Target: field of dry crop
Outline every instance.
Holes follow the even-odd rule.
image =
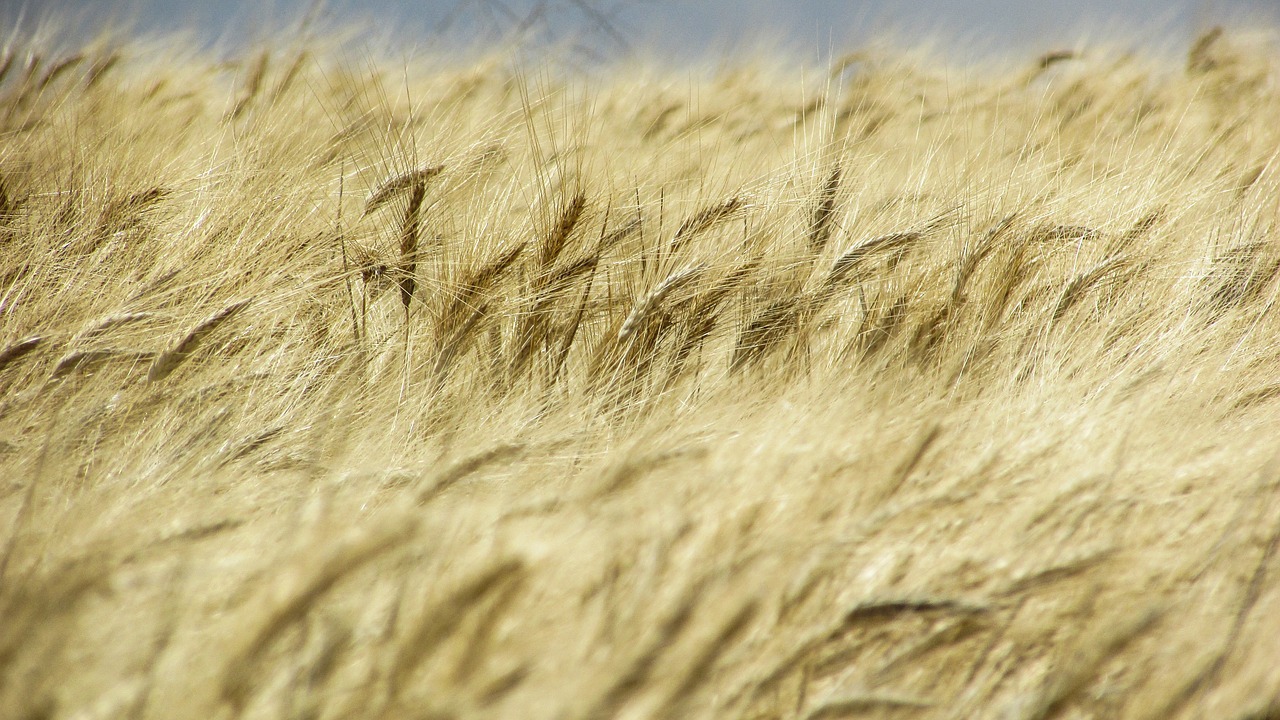
[[[763,61],[696,73],[632,64],[586,75],[507,60],[353,60],[318,40],[267,47],[226,62],[168,45],[90,43],[74,54],[20,37],[0,57],[0,710],[2,718],[533,718],[1280,718],[1280,250],[1280,55],[1274,35],[1213,31],[1172,57],[1088,47],[997,65],[958,67],[915,53],[873,48],[815,72]]]

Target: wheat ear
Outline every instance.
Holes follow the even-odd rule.
[[[641,325],[664,300],[667,296],[680,287],[687,284],[707,268],[706,263],[700,263],[672,273],[650,292],[643,297],[633,307],[621,326],[618,335],[619,341],[624,341],[634,334]]]
[[[445,169],[443,165],[436,165],[410,171],[394,177],[381,184],[367,200],[362,214],[368,215],[386,204],[395,197],[420,185],[425,186]]]
[[[675,255],[693,237],[708,230],[727,219],[746,205],[740,197],[736,196],[721,203],[707,207],[685,220],[677,230],[672,239],[670,254]]]
[[[543,268],[549,267],[563,250],[572,234],[582,217],[586,206],[586,198],[584,193],[578,191],[562,209],[556,224],[547,235],[543,244],[539,247],[538,260]]]
[[[43,342],[45,338],[41,336],[31,336],[15,342],[0,350],[0,371],[2,371],[9,365],[16,362],[24,356],[33,351]]]
[[[419,209],[425,197],[426,181],[419,181],[414,184],[403,220],[400,243],[399,285],[402,303],[407,312],[410,306],[416,286],[417,263],[420,228],[420,220]]]
[[[826,246],[832,233],[834,221],[837,193],[841,178],[841,166],[837,163],[825,182],[819,194],[817,204],[813,210],[810,223],[809,236],[810,250],[816,254],[821,253]]]
[[[239,313],[250,303],[252,299],[244,299],[228,305],[194,327],[173,346],[159,355],[154,361],[148,374],[148,382],[157,382],[167,377],[193,353],[204,339],[221,325]]]
[[[862,242],[849,249],[834,262],[824,282],[824,287],[833,288],[844,282],[865,262],[876,253],[902,248],[911,243],[918,241],[924,235],[918,231],[901,231],[878,236]]]
[[[1115,255],[1105,259],[1076,277],[1064,288],[1055,306],[1052,316],[1053,321],[1059,321],[1066,312],[1078,302],[1089,289],[1117,273],[1123,271],[1127,264],[1127,258],[1122,255]]]

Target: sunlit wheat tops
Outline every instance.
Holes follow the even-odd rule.
[[[448,719],[1243,718],[1280,718],[1280,124],[1280,41],[1269,31],[1213,30],[1169,58],[1126,41],[1122,52],[1089,42],[965,66],[876,41],[816,71],[761,54],[680,70],[628,61],[576,69],[505,50],[471,58],[358,53],[302,24],[302,34],[209,59],[184,40],[56,45],[12,31],[0,52],[0,718]]]

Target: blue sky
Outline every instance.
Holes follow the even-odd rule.
[[[621,46],[610,34],[612,28],[631,47],[669,57],[705,55],[754,48],[760,41],[805,59],[848,50],[888,30],[908,44],[939,36],[946,45],[979,54],[1030,52],[1073,45],[1079,41],[1122,38],[1177,47],[1213,24],[1252,25],[1262,21],[1280,27],[1280,0],[1057,0],[1053,3],[1012,0],[870,0],[863,2],[822,0],[541,0],[542,12],[534,26],[557,36],[584,31],[585,43],[603,55],[616,54]],[[152,33],[186,27],[208,45],[229,46],[264,40],[288,27],[284,20],[302,15],[315,0],[0,0],[0,20],[12,21],[23,8],[28,19],[56,10],[101,16],[113,13],[136,19],[138,29]],[[439,48],[443,43],[478,44],[495,41],[540,5],[540,0],[326,0],[324,23],[348,27],[353,20],[371,20],[370,42]],[[582,10],[587,4],[609,18],[609,29]]]

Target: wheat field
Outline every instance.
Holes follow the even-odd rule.
[[[1280,718],[1280,269],[1280,57],[1274,32],[1214,30],[1174,54],[1092,47],[959,67],[938,54],[874,46],[814,71],[764,59],[690,71],[633,61],[590,74],[513,62],[511,55],[353,59],[321,38],[257,48],[227,60],[185,49],[181,41],[90,42],[67,52],[33,37],[13,39],[0,59],[0,710],[2,718],[969,718]]]

